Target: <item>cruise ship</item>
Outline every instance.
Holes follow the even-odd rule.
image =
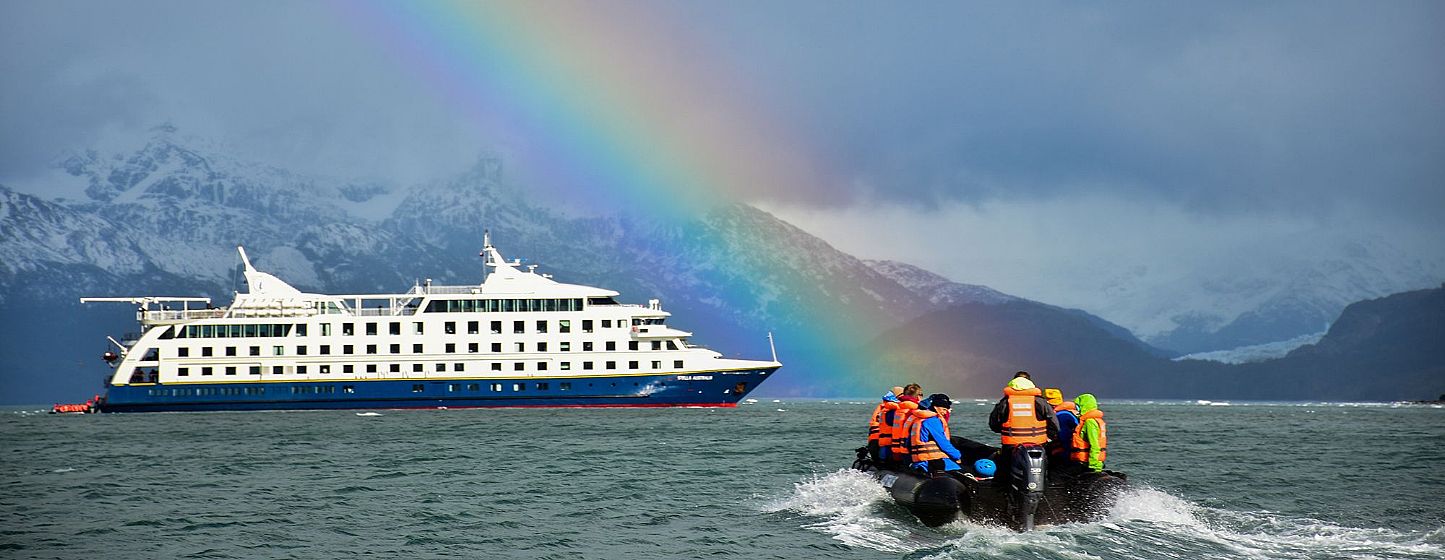
[[[104,412],[406,408],[529,407],[642,407],[675,406],[733,407],[780,367],[768,333],[771,360],[732,359],[688,341],[692,334],[667,324],[670,315],[655,298],[645,305],[618,303],[616,291],[559,282],[516,260],[507,262],[484,234],[484,279],[479,285],[443,286],[421,281],[401,294],[324,295],[301,292],[273,275],[256,270],[240,246],[247,293],[237,293],[229,307],[213,307],[207,297],[83,297],[82,302],[126,302],[136,305],[141,332],[117,339],[104,357],[114,370],[94,408]]]

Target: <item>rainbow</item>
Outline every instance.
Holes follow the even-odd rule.
[[[633,3],[543,2],[338,2],[334,9],[385,56],[401,57],[397,62],[419,75],[455,113],[522,145],[521,166],[541,175],[524,179],[586,199],[645,209],[653,216],[696,216],[713,205],[742,199],[749,193],[824,185],[795,133],[780,127],[767,104],[747,96],[725,61],[710,56],[703,65],[682,30],[670,20],[664,5]],[[790,392],[836,393],[833,389],[855,381],[860,357],[845,350],[860,347],[868,338],[855,328],[863,318],[838,317],[837,306],[813,304],[777,311],[808,327],[779,332],[779,357],[787,364],[804,364],[779,372]],[[757,289],[741,282],[718,297],[745,297]],[[798,284],[803,293],[829,293],[829,289]]]

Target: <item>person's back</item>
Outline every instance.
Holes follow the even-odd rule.
[[[1071,449],[1070,458],[1091,471],[1098,472],[1103,470],[1107,455],[1107,430],[1102,410],[1098,408],[1097,399],[1091,394],[1085,393],[1078,396],[1074,401],[1078,407],[1079,424],[1071,439]]]
[[[1056,388],[1046,388],[1043,392],[1046,402],[1052,406],[1058,425],[1058,432],[1057,437],[1053,439],[1047,447],[1050,455],[1059,456],[1067,455],[1070,449],[1070,443],[1074,430],[1078,424],[1077,407],[1073,401],[1064,401],[1060,390]]]
[[[918,408],[917,398],[905,395],[900,398],[890,426],[892,440],[890,448],[889,460],[895,462],[909,462],[909,449],[907,440],[910,428],[914,418],[913,414]],[[907,400],[911,398],[915,400]]]
[[[1052,408],[1042,397],[1041,393],[1027,377],[1015,376],[1003,389],[1004,396],[995,407],[989,418],[989,426],[991,430],[1001,435],[1001,448],[995,460],[1001,473],[1011,473],[1012,454],[1020,445],[1034,445],[1043,446],[1058,436],[1058,424]]]
[[[898,406],[898,399],[896,395],[902,392],[902,387],[896,387],[884,395],[870,417],[867,445],[870,456],[876,461],[886,460],[892,441],[891,419]]]

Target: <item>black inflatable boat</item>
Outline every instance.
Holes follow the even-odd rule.
[[[1008,472],[999,472],[993,477],[981,477],[969,472],[968,467],[981,458],[988,458],[998,452],[997,448],[959,437],[950,440],[963,454],[965,470],[930,474],[911,469],[904,465],[875,463],[866,448],[860,448],[852,468],[872,474],[890,493],[896,502],[909,510],[928,526],[939,526],[953,521],[962,515],[975,521],[1001,523],[1020,531],[1032,530],[1037,525],[1083,522],[1100,519],[1127,486],[1126,475],[1115,471],[1090,472],[1061,465],[1051,471],[1043,447],[1021,445],[1015,452]]]

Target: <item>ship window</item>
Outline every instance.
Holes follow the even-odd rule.
[[[605,369],[610,370],[615,370],[616,368],[616,362],[614,361],[609,361],[605,362]]]
[[[570,362],[560,362],[560,369],[564,371],[566,371],[570,370]]]
[[[513,330],[514,334],[523,334],[525,331],[525,321],[514,321]]]
[[[272,366],[272,373],[275,375],[280,375],[284,374],[283,366]]]
[[[244,337],[254,337],[258,336],[258,325],[253,324],[244,325],[243,332]]]
[[[522,362],[516,362],[512,365],[514,365],[514,371],[523,371],[524,369],[524,363]]]
[[[467,390],[470,391],[479,391],[480,387],[480,385],[476,383],[472,383],[467,385]]]
[[[547,299],[541,301],[544,305],[543,311],[554,312],[558,310],[558,299]]]
[[[227,366],[225,369],[225,375],[236,375],[236,367],[234,366]]]
[[[468,343],[468,353],[479,353],[479,343]]]
[[[536,385],[536,389],[539,390],[548,390],[549,388],[549,383],[543,382],[541,383],[537,383]]]
[[[204,376],[209,376],[213,374],[212,367],[207,366],[209,367],[202,367],[202,372],[200,373]]]
[[[515,343],[516,347],[516,351],[519,352],[524,352],[525,350],[525,343],[521,342],[517,342]]]
[[[446,364],[440,362],[435,364],[435,371],[441,373],[446,372]]]
[[[612,320],[602,320],[602,328],[611,328],[612,326]]]
[[[490,369],[493,371],[500,371],[504,368],[502,368],[502,363],[498,362],[492,362],[491,365]]]
[[[590,341],[584,341],[583,343],[582,350],[585,352],[589,352],[593,350],[593,343]]]
[[[540,320],[536,322],[536,333],[548,333],[548,322],[544,320]]]
[[[629,361],[628,363],[628,367],[630,370],[634,370],[638,369],[639,365],[638,367],[639,362],[637,361]]]
[[[684,367],[684,364],[683,360],[675,360],[673,363],[673,367],[676,368],[680,369]]]
[[[479,321],[468,321],[468,334],[479,334]]]
[[[570,352],[570,342],[559,342],[559,351],[564,352]]]
[[[250,356],[261,356],[261,346],[251,346],[247,349]]]
[[[537,370],[540,371],[544,371],[548,369],[548,363],[546,362],[538,362],[537,365]]]
[[[593,320],[582,320],[582,332],[587,333],[593,333]]]
[[[605,344],[605,351],[616,351],[616,341],[607,341]]]
[[[657,360],[653,360],[655,361],[651,361],[651,368],[655,370],[656,369],[661,369],[661,366],[662,362]]]
[[[400,354],[400,344],[390,344],[389,347],[389,352],[392,354]]]
[[[667,340],[667,350],[678,350],[679,348],[676,342],[672,340]]]
[[[342,388],[343,393],[352,394],[355,392],[354,386],[350,385],[344,385]]]
[[[304,365],[296,365],[296,374],[301,375],[306,374],[308,370],[308,366]]]
[[[445,347],[445,353],[455,353],[456,349],[455,343],[446,343],[444,349]]]
[[[379,331],[379,324],[375,322],[369,322],[365,324],[365,334],[372,336],[377,335]],[[392,328],[393,332],[390,334],[400,334],[396,330],[396,324],[392,322]]]
[[[424,391],[424,384],[413,384],[411,390],[415,393],[419,393]]]
[[[377,371],[377,365],[375,364],[367,364],[366,367],[366,372],[369,373],[376,373]]]
[[[188,368],[184,367],[179,367],[177,370],[177,376],[188,376],[189,372]]]
[[[414,363],[416,364],[412,364],[412,371],[415,373],[419,373],[423,372],[423,364],[419,363]]]
[[[303,345],[296,347],[296,355],[303,356],[308,354],[308,347]]]
[[[449,321],[444,323],[444,330],[445,334],[456,334],[456,322]]]
[[[593,362],[589,361],[584,361],[582,364],[582,369],[585,370],[592,370],[593,368]]]
[[[454,363],[452,368],[454,372],[464,372],[464,363]]]
[[[284,356],[284,346],[273,346],[273,356]]]
[[[177,357],[189,357],[189,347],[177,347]]]
[[[524,391],[525,389],[525,384],[521,383],[514,383],[512,386],[512,390],[515,391]]]
[[[354,335],[355,329],[355,323],[347,322],[342,324],[342,336],[350,336]]]
[[[225,347],[224,351],[226,356],[236,356],[236,347]]]
[[[344,364],[343,367],[343,374],[354,374],[354,366],[351,364]]]
[[[559,333],[571,333],[570,326],[571,320],[560,320],[559,323]]]
[[[492,334],[502,334],[502,321],[490,321],[490,329]]]
[[[332,324],[328,323],[323,323],[321,326],[321,336],[332,336]]]
[[[639,341],[629,341],[628,346],[629,350],[635,351],[639,349]]]
[[[571,390],[571,383],[569,382],[561,382],[559,385],[559,390],[568,391],[566,390]]]
[[[657,351],[662,349],[662,341],[653,340],[651,343],[652,350]]]
[[[377,354],[377,345],[373,344],[369,344],[365,346],[365,353],[371,355]]]
[[[320,374],[330,374],[330,365],[328,364],[318,365],[318,370]]]
[[[516,300],[510,299],[503,299],[505,300],[500,300],[501,302],[503,312],[511,312],[515,311],[516,307]]]
[[[448,392],[455,392],[459,391],[461,387],[460,384],[448,384]]]
[[[503,387],[501,383],[492,383],[489,387],[491,391],[496,392],[501,392]]]
[[[321,355],[330,355],[330,345],[320,345],[318,352]]]
[[[203,357],[211,357],[213,354],[213,347],[202,347],[201,349]]]
[[[538,352],[547,352],[547,342],[538,342],[536,344]]]
[[[423,344],[413,344],[412,353],[419,354],[423,353]]]
[[[296,336],[301,337],[307,336],[307,324],[298,324],[295,326]]]
[[[499,300],[486,300],[485,303],[487,312],[498,312],[502,309]]]
[[[498,342],[493,342],[495,343],[491,343],[491,352],[498,353],[502,351],[502,343]]]
[[[389,371],[392,373],[400,373],[400,364],[389,364]]]
[[[424,333],[424,322],[414,322],[414,334],[420,335]]]

